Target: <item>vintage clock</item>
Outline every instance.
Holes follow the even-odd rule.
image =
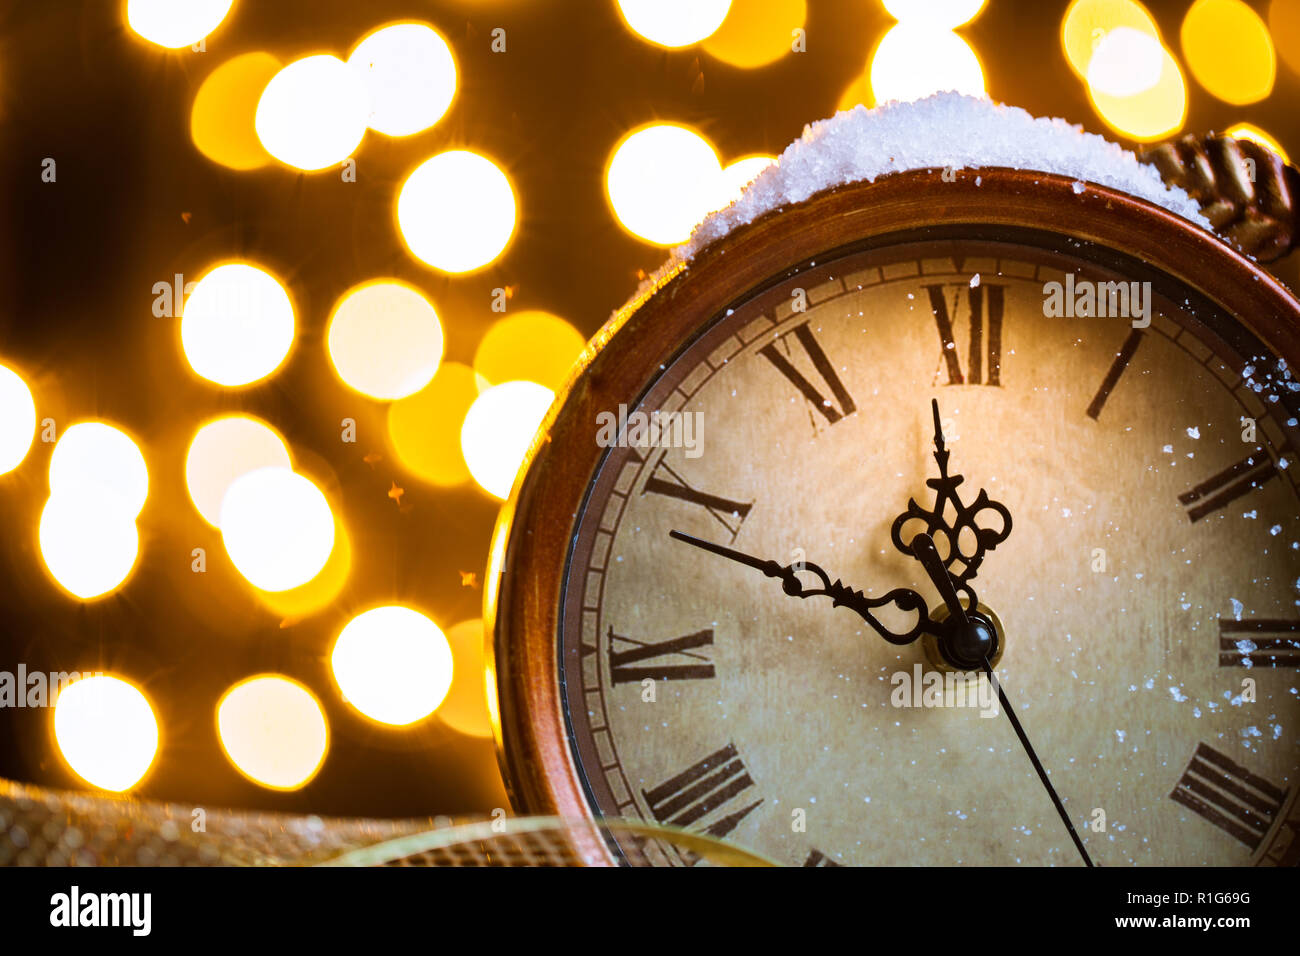
[[[662,275],[600,331],[545,422],[497,529],[487,596],[501,761],[518,810],[573,818],[628,817],[719,836],[788,864],[1295,864],[1300,823],[1300,471],[1296,460],[1300,307],[1294,295],[1233,244],[1148,201],[1068,177],[1006,168],[934,169],[836,186],[764,214]],[[1251,196],[1241,177],[1193,192],[1209,216],[1256,252],[1289,248],[1291,170],[1276,162]],[[1167,176],[1193,188],[1225,141],[1212,139],[1151,154]],[[950,673],[984,671],[986,660],[1018,721]],[[587,862],[626,863],[628,847],[611,838]],[[666,845],[653,861],[683,866],[696,858]]]

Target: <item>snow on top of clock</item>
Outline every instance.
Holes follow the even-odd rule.
[[[675,261],[685,261],[737,227],[783,205],[798,202],[828,187],[913,169],[946,167],[957,168],[1008,167],[1074,177],[1078,193],[1092,182],[1150,201],[1210,231],[1211,226],[1184,190],[1167,187],[1154,167],[1140,163],[1134,153],[1062,119],[1036,118],[1025,110],[955,93],[942,93],[909,103],[892,102],[869,111],[861,105],[805,127],[802,137],[784,150],[777,163],[764,170],[732,205],[708,216],[672,254]]]

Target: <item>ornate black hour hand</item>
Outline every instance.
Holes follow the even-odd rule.
[[[970,506],[963,502],[956,489],[965,481],[961,474],[948,475],[949,452],[945,446],[937,400],[931,399],[934,422],[934,456],[939,468],[939,477],[927,479],[926,484],[937,492],[933,509],[926,510],[913,498],[908,501],[907,509],[896,518],[891,529],[891,541],[902,554],[914,557],[913,544],[918,533],[928,534],[937,544],[942,540],[943,567],[951,577],[956,590],[965,594],[968,608],[976,607],[977,597],[968,580],[975,577],[985,555],[1009,536],[1012,525],[1011,514],[1003,504],[990,498],[982,488]],[[998,526],[987,526],[980,521],[984,512],[994,512],[1000,519]],[[904,526],[920,521],[925,526],[904,536]]]
[[[810,562],[782,565],[772,560],[763,559],[674,530],[669,535],[675,539],[755,569],[767,576],[781,580],[784,594],[803,599],[819,596],[832,597],[832,606],[841,606],[857,612],[885,641],[898,645],[911,643],[924,634],[939,635],[944,633],[944,624],[930,619],[923,596],[909,589],[897,588],[874,600],[837,580],[833,582],[823,569]],[[900,610],[917,613],[917,621],[909,630],[898,632],[886,627],[871,611],[891,604]],[[806,572],[816,577],[822,586],[807,588],[797,575]]]

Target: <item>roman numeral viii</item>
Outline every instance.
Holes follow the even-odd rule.
[[[944,283],[924,286],[928,293],[933,317],[936,324],[946,365],[949,385],[969,384],[976,385],[1000,386],[1000,363],[1002,347],[1002,328],[1005,285],[983,284],[973,287],[963,284],[958,287],[958,297],[962,288],[966,290],[969,316],[968,375],[963,375],[954,334],[954,324],[949,312]]]
[[[842,867],[843,864],[836,862],[817,849],[813,849],[809,854],[802,866],[803,867]]]
[[[762,803],[761,799],[745,804],[744,795],[754,789],[754,784],[733,743],[729,744],[651,790],[642,792],[656,820],[661,823],[685,828],[718,811],[727,811],[704,828],[704,832],[715,837],[725,837],[750,813]]]
[[[1258,488],[1277,475],[1277,468],[1263,449],[1257,448],[1252,454],[1178,496],[1178,500],[1186,509],[1190,521],[1195,522]]]
[[[1285,792],[1201,742],[1170,797],[1254,850],[1266,834],[1285,798]]]
[[[614,684],[642,681],[647,678],[658,680],[680,680],[707,679],[715,677],[715,668],[706,655],[694,652],[697,648],[713,646],[713,631],[708,629],[656,643],[640,642],[628,637],[617,635],[610,626],[608,633],[611,679]],[[697,663],[669,663],[673,658],[697,661]],[[627,649],[615,650],[616,642],[632,646]]]
[[[1238,621],[1219,619],[1219,666],[1300,668],[1300,621],[1280,619],[1250,619]]]
[[[828,423],[833,424],[856,411],[856,405],[806,322],[760,349],[759,353],[769,362],[824,416]],[[783,343],[789,352],[788,338],[792,335],[810,361],[817,374],[838,404],[838,408],[791,363],[779,346]]]

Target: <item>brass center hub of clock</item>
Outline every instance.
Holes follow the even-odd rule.
[[[980,602],[968,615],[968,626],[953,629],[942,639],[927,634],[922,641],[927,658],[933,666],[942,671],[963,671],[982,670],[982,662],[986,656],[993,667],[998,665],[1005,647],[1005,634],[1000,619],[990,608]],[[942,605],[930,612],[931,619],[940,622],[947,620],[951,616],[946,606]]]

